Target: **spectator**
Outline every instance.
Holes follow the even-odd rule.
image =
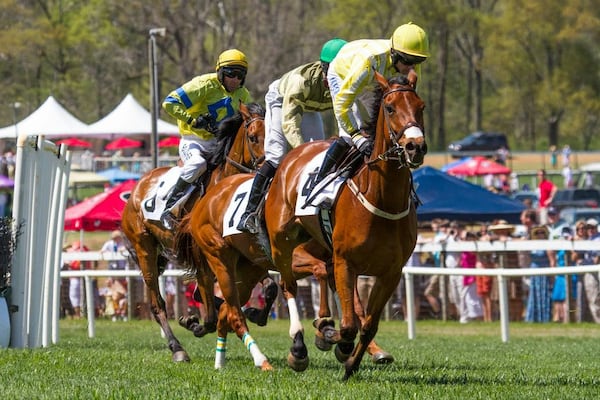
[[[476,276],[468,275],[462,276],[463,282],[462,281],[463,286],[461,291],[460,312],[460,323],[467,323],[476,320],[481,320],[483,316],[481,301],[477,293]],[[460,257],[460,267],[466,269],[476,268],[477,260],[477,252],[473,251],[462,251]],[[477,236],[473,233],[469,231],[462,231],[461,240],[467,242],[476,240]]]
[[[127,292],[126,281],[112,278],[107,278],[106,283],[106,289],[104,292],[106,297],[110,303],[112,311],[112,321],[114,322],[120,319],[127,322]]]
[[[551,315],[551,282],[549,276],[537,275],[531,277],[525,320],[527,322],[549,322]],[[556,259],[554,251],[550,250],[531,250],[531,268],[535,268],[556,267]],[[548,240],[549,236],[549,229],[545,226],[537,226],[531,230],[532,239],[537,240]]]
[[[83,304],[83,298],[82,294],[83,288],[83,278],[79,277],[71,277],[69,280],[69,298],[73,312],[72,317],[78,320],[81,316],[81,311]],[[75,241],[67,250],[67,252],[85,252],[89,250],[86,246],[82,246],[79,241]],[[84,266],[80,260],[74,260],[69,263],[69,270],[80,270],[84,267],[89,266],[84,264]]]
[[[589,272],[584,274],[584,288],[589,309],[594,322],[600,323],[600,285],[598,273]],[[598,232],[598,220],[591,218],[586,221],[586,228],[588,239],[586,240],[600,241],[600,235]],[[582,262],[583,265],[592,265],[600,263],[599,255],[599,251],[586,251],[584,255]]]
[[[554,184],[554,183],[547,179],[546,172],[544,169],[540,169],[537,174],[538,181],[538,194],[539,202],[538,209],[539,219],[539,223],[543,225],[547,223],[547,212],[551,202],[558,188]]]
[[[568,164],[567,166],[563,167],[562,172],[563,180],[563,184],[564,188],[569,188],[574,186],[573,183],[573,173],[571,168]]]
[[[558,153],[556,145],[551,145],[549,151],[550,149],[550,161],[552,169],[556,169],[557,165],[557,161]]]
[[[459,275],[453,275],[449,277],[449,289],[448,293],[449,301],[455,306],[457,319],[462,320],[461,312],[464,308],[462,304],[463,276]],[[460,241],[462,227],[456,222],[454,221],[448,225],[448,234],[442,239],[442,243],[452,243]],[[445,268],[455,268],[459,267],[461,253],[454,251],[447,251],[445,254]]]
[[[127,251],[127,249],[121,231],[115,229],[111,234],[111,239],[110,239],[104,243],[100,251],[102,253],[113,253],[113,255],[119,253],[123,253]],[[109,269],[114,270],[121,270],[128,269],[127,265],[128,267],[127,260],[111,260],[109,263]]]
[[[556,275],[554,278],[554,283],[552,292],[553,312],[552,322],[569,322],[569,311],[567,307],[567,292],[566,287],[567,277],[564,275]],[[568,250],[560,249],[556,255],[557,262],[556,260],[557,267],[564,267],[571,264]],[[573,240],[573,231],[568,227],[563,227],[561,232],[560,239],[569,240]],[[577,275],[572,275],[570,295],[572,297],[576,294],[577,280]]]
[[[570,162],[571,150],[570,146],[567,144],[563,146],[562,153],[562,161],[563,167],[570,166]]]

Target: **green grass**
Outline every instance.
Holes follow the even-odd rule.
[[[276,369],[271,372],[262,372],[254,367],[248,353],[235,336],[229,335],[227,366],[221,371],[213,370],[215,335],[200,340],[176,326],[176,333],[192,359],[191,363],[174,364],[156,325],[153,321],[112,322],[98,319],[95,339],[88,339],[86,321],[61,321],[60,342],[47,348],[28,350],[0,349],[0,392],[8,399],[354,399],[574,399],[597,398],[600,384],[600,327],[592,324],[511,324],[510,342],[501,343],[499,323],[461,325],[455,322],[427,321],[417,322],[417,340],[407,341],[406,323],[398,321],[383,322],[378,335],[378,342],[395,356],[396,362],[387,366],[376,366],[366,357],[359,371],[347,382],[342,382],[343,368],[336,360],[332,352],[322,353],[314,347],[310,321],[305,321],[310,358],[310,368],[299,374],[287,368],[286,357],[290,344],[287,321],[271,321],[266,328],[251,327],[253,336]]]

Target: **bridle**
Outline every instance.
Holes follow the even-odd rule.
[[[235,167],[242,172],[249,173],[255,172],[259,167],[265,158],[264,154],[260,156],[254,151],[252,147],[253,141],[249,134],[249,129],[251,125],[255,122],[260,121],[264,121],[264,117],[260,116],[256,116],[244,122],[244,148],[247,148],[251,158],[250,168],[232,159],[228,156],[226,156],[226,161]],[[243,151],[242,156],[243,158]]]
[[[413,151],[415,146],[412,142],[408,142],[404,147],[398,143],[408,129],[412,127],[418,128],[422,131],[424,131],[423,127],[416,121],[410,121],[406,124],[398,131],[394,131],[391,124],[389,113],[384,105],[384,111],[385,121],[388,131],[390,137],[391,145],[386,151],[379,155],[374,160],[370,160],[367,164],[371,164],[380,160],[382,161],[395,160],[399,162],[399,169],[404,167],[415,168],[419,166],[419,164],[413,163],[408,155],[408,151]],[[410,86],[402,86],[390,90],[384,93],[382,99],[393,93],[400,92],[416,92],[414,88]]]

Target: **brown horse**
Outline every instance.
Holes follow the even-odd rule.
[[[226,302],[219,315],[216,367],[221,367],[224,363],[226,336],[229,329],[233,329],[238,337],[244,341],[252,355],[256,366],[268,370],[271,366],[250,335],[239,304],[250,295],[250,291],[259,278],[272,267],[262,248],[268,246],[259,238],[244,233],[223,237],[224,224],[232,221],[223,222],[226,210],[240,185],[252,176],[236,175],[227,178],[212,187],[183,222],[180,230],[181,240],[176,245],[178,257],[184,259],[193,247],[189,242],[191,235],[220,284]],[[292,219],[288,226],[296,224],[298,229],[290,232],[290,238],[295,242],[289,253],[289,263],[278,269],[282,274],[291,319],[290,335],[294,341],[287,361],[294,370],[304,370],[308,364],[307,350],[304,344],[302,328],[295,303],[296,279],[303,275],[317,272],[321,279],[325,279],[323,259],[328,259],[324,237],[316,235],[309,241],[306,235],[302,235],[299,228],[307,230]],[[402,84],[392,82],[394,89],[390,89],[384,78],[380,77],[381,84],[392,91],[384,97],[392,96],[385,104],[389,113],[398,112],[403,119],[414,119],[421,124],[423,104],[413,91],[417,76],[413,76],[412,81]],[[414,124],[408,136],[414,135],[416,130],[422,137],[406,139],[402,137],[394,138],[395,145],[383,155],[397,162],[416,164],[422,161],[425,148],[421,130]],[[291,163],[308,150],[312,156],[328,147],[327,142],[314,142],[291,151],[283,164]],[[324,340],[340,341],[341,336],[332,334],[327,320],[317,320],[318,328],[328,328]],[[290,207],[293,216],[294,202],[288,202],[289,198],[284,198],[279,205],[281,212],[286,213]],[[407,101],[400,105],[394,103],[405,98],[406,93],[418,100],[416,105]],[[412,252],[410,230],[406,258],[400,260],[398,271]],[[408,207],[406,213],[410,213],[416,228],[416,218],[414,208]],[[358,301],[351,310],[358,317],[361,313]],[[297,187],[297,178],[292,176],[289,185]],[[388,123],[394,128],[401,122],[395,121]],[[405,193],[407,202],[410,191],[410,183]],[[329,311],[322,311],[319,316],[330,315]],[[361,318],[365,327],[370,320]],[[373,343],[374,352],[381,350]],[[316,221],[312,220],[313,226],[317,230]],[[280,176],[277,180],[291,178]],[[307,158],[302,158],[302,164],[306,163]],[[267,203],[271,203],[269,191]],[[378,130],[383,129],[381,123]],[[253,279],[249,274],[255,274]]]
[[[149,291],[151,311],[167,338],[173,361],[189,361],[189,357],[174,334],[168,323],[165,302],[159,291],[158,277],[164,270],[168,261],[172,256],[174,233],[164,228],[159,221],[145,220],[142,210],[142,202],[147,194],[169,168],[169,166],[152,170],[142,177],[135,187],[124,209],[122,217],[122,229],[129,241],[131,254],[141,269],[144,281]],[[218,139],[217,151],[209,162],[209,166],[202,186],[209,187],[224,177],[241,172],[248,172],[256,170],[264,159],[264,109],[259,105],[254,103],[247,105],[241,104],[239,112],[223,121],[216,135]],[[203,326],[198,326],[193,333],[199,337],[216,330],[217,317],[212,292],[214,278],[199,260],[199,252],[189,261],[194,264],[190,268],[195,269],[199,289],[204,302],[207,314]],[[184,209],[189,210],[200,194],[190,196]]]
[[[424,103],[415,92],[417,77],[413,71],[406,81],[387,80],[379,74],[375,74],[382,92],[375,128],[373,154],[369,159],[343,187],[331,211],[334,278],[342,309],[339,335],[330,338],[344,345],[343,352],[350,350],[359,331],[360,340],[346,361],[344,379],[348,379],[358,369],[368,345],[375,336],[383,309],[400,281],[403,267],[416,245],[417,225],[411,169],[421,165],[427,150],[423,132],[423,115]],[[295,297],[297,288],[292,266],[293,250],[308,237],[319,241],[323,246],[327,244],[316,216],[296,217],[295,210],[299,180],[304,166],[322,150],[322,145],[308,143],[289,152],[277,171],[265,203],[265,218],[275,267],[281,272],[284,292],[290,297]],[[358,275],[374,276],[376,280],[366,308],[366,317],[361,324],[356,317],[355,302],[355,287]]]

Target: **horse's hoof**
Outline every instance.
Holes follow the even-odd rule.
[[[264,360],[260,368],[262,372],[263,371],[273,371],[274,368],[273,367],[269,362],[268,360]]]
[[[172,354],[172,361],[175,362],[190,362],[190,359],[188,355],[185,351],[178,351]]]
[[[319,350],[323,351],[327,351],[331,350],[332,346],[332,344],[324,338],[321,332],[317,331],[315,334],[315,345]]]
[[[341,363],[343,363],[347,361],[351,354],[354,348],[354,343],[350,342],[341,342],[336,345],[334,352],[335,355],[337,360]]]
[[[199,323],[199,320],[197,316],[193,315],[192,316],[184,317],[185,316],[180,316],[178,320],[179,325],[186,329],[191,330],[192,326]]]
[[[394,362],[394,357],[390,354],[382,350],[382,351],[377,352],[371,356],[373,362],[380,365],[389,364]]]
[[[309,364],[309,359],[307,355],[304,359],[300,359],[296,357],[290,352],[288,355],[287,360],[289,367],[293,370],[297,372],[301,372],[306,370]]]

